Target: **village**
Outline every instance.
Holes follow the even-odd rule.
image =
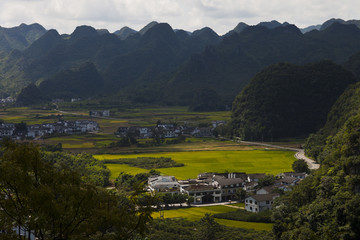
[[[25,138],[32,139],[47,135],[58,133],[59,134],[76,134],[90,132],[95,132],[100,129],[99,125],[96,121],[82,120],[78,120],[74,121],[58,121],[54,123],[47,123],[31,125],[27,125],[26,123],[0,123],[0,138],[6,138],[4,137],[15,139],[23,139]]]
[[[189,196],[192,200],[191,204],[204,204],[225,202],[229,202],[239,200],[245,202],[245,210],[256,213],[271,209],[274,200],[279,197],[281,192],[291,191],[292,187],[296,185],[302,180],[308,176],[305,172],[300,173],[292,172],[287,172],[279,174],[268,183],[261,186],[260,182],[269,176],[264,173],[248,174],[241,172],[234,172],[232,173],[202,173],[197,176],[198,179],[178,180],[173,176],[152,176],[148,178],[147,190],[152,193],[156,193],[185,194]]]
[[[182,125],[170,123],[157,123],[156,126],[149,127],[147,126],[139,126],[123,127],[119,127],[115,134],[118,137],[133,136],[136,138],[146,139],[147,138],[153,138],[155,134],[159,134],[165,138],[174,138],[180,136],[205,137],[213,137],[215,128],[226,123],[225,121],[219,121],[213,121],[210,126],[201,126],[203,127],[197,126],[198,127],[193,126],[189,126],[186,124]]]

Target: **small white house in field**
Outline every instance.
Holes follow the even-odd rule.
[[[246,198],[245,201],[245,210],[250,211],[248,212],[253,212],[257,213],[262,211],[269,210],[272,208],[273,200],[280,196],[279,194],[257,194]]]

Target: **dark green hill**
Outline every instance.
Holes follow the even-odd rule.
[[[360,152],[360,116],[359,113],[354,116],[349,118],[341,127],[334,137],[329,138],[322,154],[321,166],[320,169],[302,181],[290,191],[280,200],[274,209],[273,218],[275,222],[273,230],[276,239],[325,239],[356,240],[360,238],[360,231],[359,227],[360,217],[360,166],[359,162]]]
[[[352,71],[355,76],[356,76],[359,81],[360,79],[360,52],[358,52],[350,57],[348,61],[344,64],[345,68],[346,68],[351,71]]]
[[[103,81],[96,68],[93,63],[85,63],[79,67],[70,70],[66,70],[59,73],[53,77],[44,81],[40,84],[39,89],[43,95],[50,99],[55,98],[67,99],[76,98],[88,98],[96,96],[100,92],[103,87]]]
[[[44,34],[47,32],[41,25],[35,23],[30,25],[22,24],[18,27],[8,28],[0,27],[0,51],[6,52],[10,52],[10,51],[15,49],[19,50],[23,50],[30,45]]]
[[[326,144],[327,139],[330,137],[335,136],[348,119],[356,115],[360,112],[360,83],[355,83],[357,84],[350,85],[346,90],[337,100],[332,107],[328,114],[326,124],[318,131],[314,134],[310,135],[305,145],[306,147],[306,154],[312,157],[321,161],[320,157]],[[360,52],[350,57],[348,61],[344,65],[346,69],[350,70],[355,76],[359,81],[360,77]]]
[[[133,35],[137,33],[137,31],[135,31],[135,30],[128,27],[124,27],[119,30],[114,32],[114,34],[118,36],[121,40],[125,40],[128,37]]]
[[[83,38],[89,38],[98,36],[100,34],[94,28],[90,26],[82,25],[83,26],[78,26],[70,36],[71,41],[73,41],[73,42]]]
[[[22,90],[18,96],[16,100],[16,105],[21,106],[29,106],[35,104],[37,104],[45,100],[43,93],[41,93],[39,89],[33,84],[29,84],[28,86],[23,89]]]
[[[328,61],[323,61],[318,63],[301,66],[289,64],[279,64],[271,66],[260,72],[252,79],[250,83],[236,98],[233,104],[232,117],[232,126],[234,135],[247,140],[268,140],[280,138],[303,136],[316,131],[325,123],[327,115],[333,104],[349,84],[355,83],[355,78],[351,73],[340,66]]]

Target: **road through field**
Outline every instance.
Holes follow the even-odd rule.
[[[296,152],[294,156],[298,159],[302,159],[306,161],[309,167],[309,169],[315,170],[319,168],[321,166],[313,160],[305,156],[304,150],[303,149],[287,147],[279,146],[263,143],[258,142],[240,141],[242,143],[256,145],[264,146],[268,147],[277,148],[281,149],[294,151]]]

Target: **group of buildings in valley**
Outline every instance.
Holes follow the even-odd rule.
[[[198,175],[197,179],[191,179],[182,181],[178,181],[174,176],[153,176],[148,179],[148,190],[151,192],[156,192],[186,194],[193,197],[193,203],[195,204],[212,203],[236,200],[243,194],[247,196],[245,199],[245,210],[252,212],[260,212],[266,210],[271,209],[274,199],[280,196],[280,191],[290,191],[292,186],[296,185],[308,175],[305,173],[298,173],[290,172],[279,174],[272,185],[264,187],[259,187],[259,181],[267,175],[263,173],[257,174],[250,174],[236,172],[232,173],[202,173]]]
[[[31,125],[27,125],[24,123],[15,124],[13,123],[4,123],[0,124],[0,138],[6,137],[15,139],[34,138],[57,133],[62,134],[74,134],[90,132],[98,131],[100,129],[99,125],[96,121],[82,120],[78,120],[74,121],[60,121],[53,123],[47,123]]]
[[[0,98],[0,103],[2,104],[9,103],[13,103],[15,100],[13,98],[9,97],[5,98]]]
[[[167,124],[160,123],[155,126],[150,127],[146,126],[143,127],[139,126],[123,127],[119,127],[115,134],[116,136],[121,137],[129,136],[130,135],[136,138],[152,138],[155,134],[159,134],[165,138],[172,138],[180,136],[207,137],[214,137],[214,129],[219,126],[226,123],[225,121],[213,121],[211,126],[205,127],[195,127],[191,126],[174,124],[170,123],[165,123]]]

